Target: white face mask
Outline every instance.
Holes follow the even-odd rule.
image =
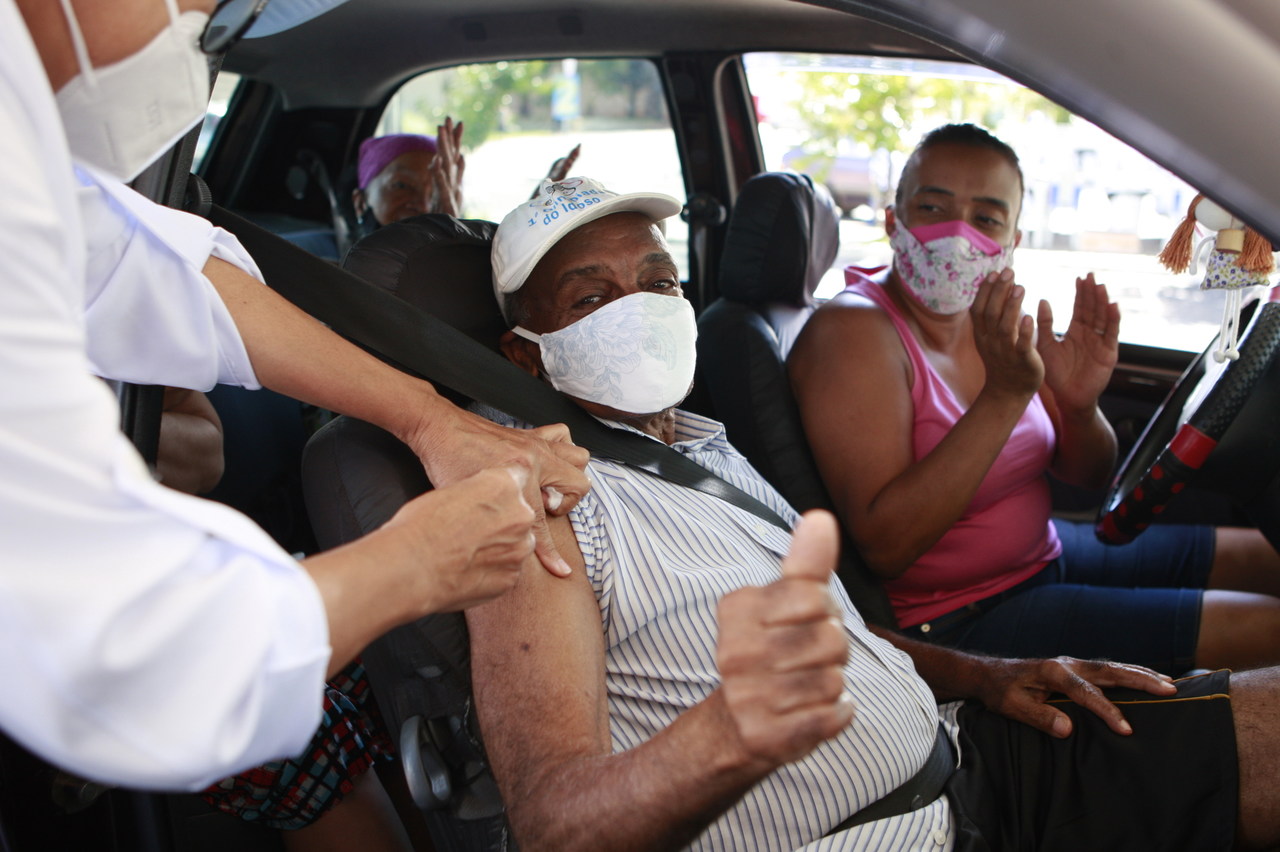
[[[62,0],[81,73],[65,84],[56,95],[71,152],[79,160],[129,182],[205,117],[209,93],[209,65],[197,42],[208,20],[207,14],[191,11],[179,15],[174,0],[164,0],[171,19],[170,25],[137,53],[103,68],[94,69],[69,0]]]
[[[692,305],[682,297],[643,292],[622,297],[558,331],[539,335],[516,326],[512,332],[539,345],[546,374],[554,388],[571,396],[633,414],[650,414],[663,411],[683,401],[692,384],[696,359],[696,322]]]
[[[979,286],[988,274],[1000,271],[1012,265],[1012,247],[1005,248],[963,221],[954,220],[908,229],[899,224],[890,238],[896,270],[906,289],[927,309],[942,314],[953,314],[968,310],[975,298]]]

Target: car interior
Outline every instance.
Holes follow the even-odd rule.
[[[1280,407],[1280,311],[1264,291],[1246,307],[1241,361],[1219,366],[1209,357],[1222,304],[1155,265],[1155,255],[1196,190],[1210,195],[1273,241],[1280,237],[1280,172],[1270,167],[1280,112],[1266,106],[1280,68],[1280,15],[1264,2],[1201,0],[1173,14],[1154,0],[1025,6],[1013,0],[650,0],[584,0],[566,5],[497,0],[350,0],[288,31],[239,42],[221,62],[206,122],[134,184],[150,197],[209,216],[262,250],[266,282],[376,354],[429,379],[461,405],[475,399],[554,423],[567,409],[532,388],[523,396],[495,348],[504,324],[491,294],[488,247],[501,215],[529,196],[551,160],[581,142],[580,172],[622,191],[654,189],[676,195],[686,206],[667,231],[699,320],[698,375],[686,407],[724,421],[730,439],[798,510],[830,505],[802,431],[784,368],[788,348],[812,310],[843,287],[842,267],[884,261],[883,214],[904,149],[934,125],[956,119],[1028,128],[1023,150],[1037,212],[1019,262],[1060,278],[1101,267],[1134,325],[1102,403],[1128,457],[1107,492],[1052,485],[1058,515],[1112,524],[1152,487],[1151,468],[1172,469],[1167,447],[1188,420],[1219,442],[1203,469],[1182,471],[1150,521],[1253,525],[1280,543],[1280,451],[1274,440]],[[248,513],[292,553],[309,554],[358,538],[430,485],[415,458],[387,433],[268,392],[219,387],[209,394],[224,423],[227,474],[210,496]],[[418,822],[435,849],[481,850],[514,848],[471,703],[464,619],[449,613],[396,629],[364,654],[377,702],[400,756],[383,781],[396,789],[402,820]],[[279,850],[280,834],[217,812],[193,796],[106,788],[62,773],[7,740],[0,751],[0,813],[9,850]],[[364,235],[349,203],[360,141],[385,132],[434,133],[446,114],[465,122],[465,216],[422,215]],[[868,621],[893,626],[888,600],[845,537],[839,576]],[[154,388],[127,392],[123,421],[146,452],[160,418]],[[848,202],[835,176],[836,161],[857,163],[874,205]],[[860,109],[881,115],[874,140],[849,149]],[[977,105],[974,116],[947,105],[947,97]],[[594,449],[590,426],[581,425],[574,439]]]

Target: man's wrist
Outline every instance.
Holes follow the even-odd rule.
[[[903,637],[899,634],[892,634],[900,640],[894,643],[911,656],[919,674],[940,701],[973,698],[979,695],[989,675],[992,658]]]
[[[974,698],[980,696],[991,674],[993,659],[975,654],[956,651],[947,668],[954,678],[951,686],[956,698]]]
[[[721,740],[716,746],[706,749],[704,767],[709,776],[753,783],[775,770],[777,766],[751,752],[743,737],[722,686],[709,694],[703,703],[703,709],[712,721],[717,737],[708,736],[702,740],[706,744]]]

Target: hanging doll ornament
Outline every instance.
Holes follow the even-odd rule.
[[[1201,289],[1220,289],[1226,291],[1226,300],[1218,346],[1213,354],[1216,361],[1235,360],[1240,356],[1238,350],[1239,322],[1243,291],[1252,286],[1269,286],[1269,276],[1274,268],[1274,259],[1270,242],[1211,200],[1198,193],[1191,203],[1186,216],[1159,255],[1160,262],[1176,274],[1188,271],[1194,276],[1197,272],[1197,261],[1209,246],[1205,276],[1200,285]],[[1197,223],[1212,233],[1195,243]]]

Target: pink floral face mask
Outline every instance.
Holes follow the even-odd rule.
[[[899,225],[890,237],[896,270],[907,290],[927,309],[942,314],[954,314],[968,309],[973,303],[978,287],[988,274],[1000,271],[1012,265],[1013,247],[1005,248],[963,221],[954,220],[908,229]]]

